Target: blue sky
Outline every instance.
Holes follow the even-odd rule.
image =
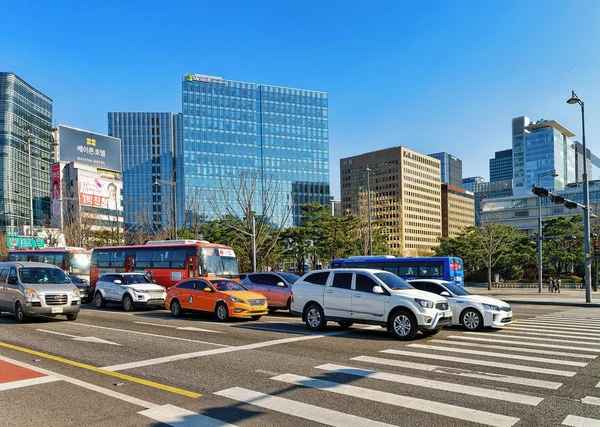
[[[564,103],[573,88],[586,103],[588,146],[600,156],[599,135],[600,89],[597,83],[600,66],[600,2],[594,1],[405,1],[218,1],[155,1],[115,0],[79,2],[53,1],[4,2],[1,9],[0,44],[0,71],[12,71],[54,99],[55,122],[106,134],[108,111],[181,111],[180,78],[183,73],[210,74],[240,80],[327,91],[330,98],[330,153],[332,194],[339,198],[339,158],[400,144],[425,153],[448,151],[463,160],[463,176],[481,175],[488,178],[488,161],[495,151],[510,148],[510,119],[519,116],[556,119],[577,134],[581,134],[580,111]]]

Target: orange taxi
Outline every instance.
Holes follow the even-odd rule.
[[[237,317],[250,316],[252,320],[257,320],[268,313],[267,309],[268,305],[266,298],[263,294],[249,291],[238,283],[230,279],[220,278],[196,278],[185,280],[167,289],[166,308],[170,310],[174,317],[180,317],[186,312],[204,312],[213,313],[218,321],[226,321],[231,317]]]

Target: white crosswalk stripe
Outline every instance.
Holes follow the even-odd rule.
[[[600,406],[600,397],[591,396],[587,396],[581,400],[583,401],[581,402],[588,404],[599,406]]]
[[[536,326],[555,327],[559,327],[565,330],[585,331],[594,332],[600,332],[600,327],[591,326],[583,325],[577,325],[570,322],[558,322],[540,321],[536,321],[522,320],[512,325]]]
[[[499,332],[498,334],[494,334],[494,336],[510,338],[516,339],[531,340],[550,342],[556,342],[565,343],[565,339],[554,338],[532,337],[534,336],[515,335],[508,332]],[[592,345],[596,346],[600,346],[600,342],[598,343],[595,342],[591,343],[588,341],[575,341],[569,340],[568,342],[571,344],[587,346],[591,346]],[[470,335],[485,336],[491,336],[491,334],[486,332],[466,332],[464,333]]]
[[[451,383],[396,374],[361,369],[353,367],[334,364],[323,364],[315,368],[333,372],[377,379],[393,382],[446,391],[498,400],[535,406],[542,402],[543,398],[521,394],[502,391],[495,389],[488,389],[480,387],[461,385],[458,388],[456,383]]]
[[[500,353],[457,348],[452,348],[441,346],[418,344],[411,344],[407,347],[415,348],[435,350],[448,352],[468,354],[485,356],[510,359],[530,361],[545,363],[579,367],[583,367],[587,366],[587,363],[583,362],[560,360],[527,356],[517,355],[506,353]]]
[[[517,341],[509,339],[505,339],[487,338],[471,336],[457,336],[453,335],[446,338],[482,342],[491,342],[509,344],[524,345],[524,346],[540,348],[551,348],[569,350],[574,350],[584,352],[600,353],[600,349],[594,349],[586,347],[566,346],[564,345],[552,344],[525,342]],[[515,337],[520,339],[527,338],[525,337]],[[488,336],[490,334],[483,334]]]
[[[516,352],[520,352],[538,354],[556,355],[557,356],[578,358],[591,359],[595,359],[599,356],[557,351],[548,350],[532,349],[517,347],[511,347],[499,345],[492,345],[477,343],[469,343],[467,342],[437,339],[429,339],[427,343],[441,343],[446,344],[480,348],[496,349]]]
[[[381,351],[383,353],[408,356],[441,360],[469,365],[477,365],[501,368],[504,369],[515,370],[560,376],[569,377],[575,376],[576,372],[551,369],[547,368],[543,368],[527,365],[520,365],[507,363],[487,361],[487,360],[452,357],[454,356],[438,355],[424,353],[389,349]]]
[[[600,334],[589,333],[585,332],[570,331],[566,331],[562,329],[558,328],[536,328],[525,326],[512,326],[502,329],[506,331],[513,333],[523,333],[527,332],[532,334],[534,333],[546,336],[563,337],[579,339],[587,339],[595,341],[600,341]]]
[[[557,389],[561,387],[563,383],[515,376],[467,370],[462,368],[451,368],[435,365],[417,363],[399,360],[367,356],[358,356],[350,360],[393,367],[426,371],[449,375],[499,382],[523,385],[547,389]]]
[[[574,427],[600,427],[600,420],[596,419],[587,418],[573,415],[568,415],[562,423],[562,425]]]
[[[349,396],[419,411],[486,425],[498,427],[509,427],[518,422],[519,418],[453,405],[422,399],[343,384],[291,374],[283,374],[270,379],[282,382],[321,390],[342,395]]]

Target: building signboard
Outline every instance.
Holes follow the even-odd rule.
[[[121,151],[121,140],[117,138],[59,125],[59,136],[60,158],[61,162],[67,163],[72,162],[84,164],[95,167],[119,172],[122,170]]]
[[[79,198],[81,206],[86,206],[105,209],[122,211],[121,200],[120,196],[122,193],[122,183],[117,181],[113,181],[106,179],[87,175],[80,173],[78,178],[79,194]]]
[[[44,239],[40,238],[22,237],[7,237],[6,241],[9,248],[32,249],[40,249],[45,247],[45,243]]]

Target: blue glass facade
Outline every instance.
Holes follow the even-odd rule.
[[[491,182],[485,182],[475,183],[473,186],[475,214],[475,225],[480,227],[481,223],[482,203],[487,200],[513,196],[513,179],[509,180]]]
[[[446,152],[441,152],[439,153],[429,154],[429,156],[438,159],[440,162],[440,178],[441,182],[457,187],[462,187],[462,160]]]
[[[52,132],[52,100],[48,97],[28,84],[13,73],[0,71],[0,231],[17,231],[16,227],[29,225],[30,215],[29,177],[32,176],[33,192],[33,213],[35,226],[43,226],[50,216],[50,191],[51,173],[50,166],[53,161]],[[26,134],[27,130],[31,132],[31,169],[29,165],[28,144]]]
[[[489,160],[489,168],[490,182],[505,180],[513,178],[513,167],[512,148],[507,150],[499,151],[495,153],[495,157]]]
[[[471,177],[463,178],[462,183],[462,188],[467,191],[473,192],[473,189],[475,184],[485,182],[484,178],[479,176],[477,177]]]
[[[254,199],[252,209],[259,213],[263,211],[265,197],[274,200],[275,208],[270,221],[276,224],[297,225],[300,221],[300,205],[309,202],[329,203],[329,166],[328,95],[321,92],[226,80],[219,77],[199,75],[184,75],[182,81],[182,145],[181,160],[177,167],[183,177],[183,192],[200,197],[203,219],[214,219],[216,215],[209,198],[224,187],[230,198],[235,197],[232,180],[244,173],[257,178],[258,193]],[[187,210],[198,210],[186,202]]]
[[[108,135],[121,138],[122,144],[123,174],[123,201],[126,226],[131,227],[152,223],[159,229],[168,227],[172,220],[173,211],[172,206],[172,186],[166,183],[159,185],[153,184],[158,180],[171,182],[176,181],[177,176],[174,172],[174,149],[176,120],[171,113],[112,112],[108,114]],[[177,198],[178,203],[183,199]]]

